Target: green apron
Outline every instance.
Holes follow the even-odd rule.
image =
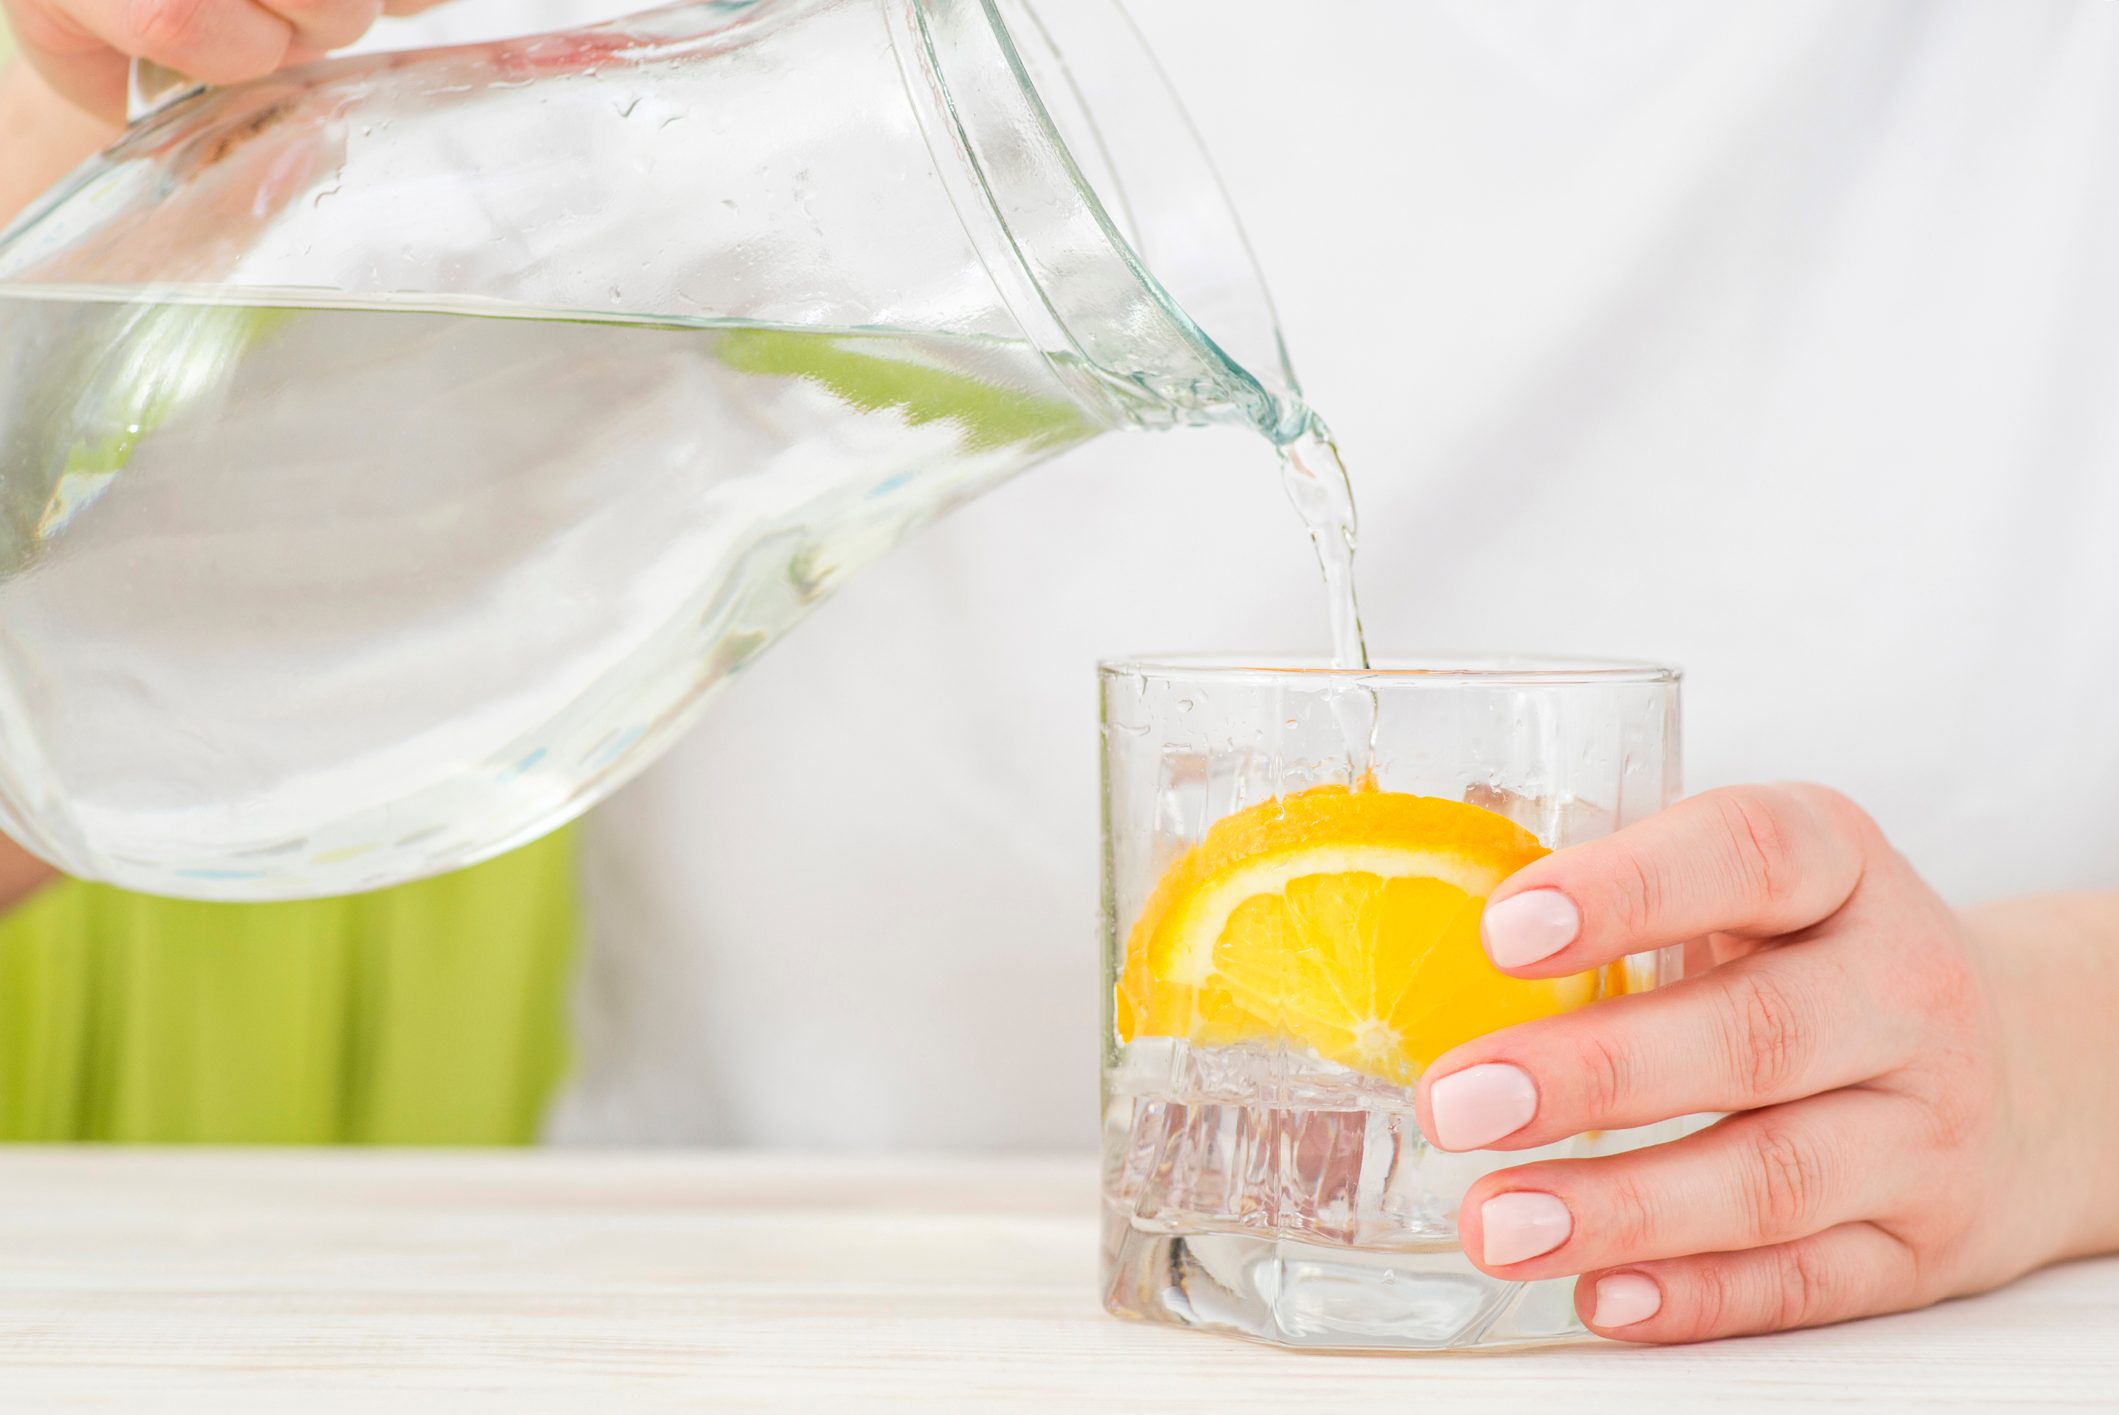
[[[162,899],[66,880],[0,919],[0,1140],[261,1143],[517,1144],[531,1139],[565,1060],[566,991],[576,925],[572,833],[562,832],[503,858],[459,873],[358,897],[284,904],[222,905]]]

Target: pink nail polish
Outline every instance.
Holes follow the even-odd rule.
[[[1636,1273],[1620,1273],[1600,1279],[1596,1285],[1593,1324],[1600,1328],[1623,1328],[1645,1320],[1656,1314],[1661,1305],[1660,1291],[1651,1279]]]
[[[1481,913],[1480,932],[1485,951],[1498,968],[1520,967],[1548,958],[1574,941],[1581,931],[1581,917],[1578,908],[1566,895],[1555,889],[1534,889],[1491,904]]]
[[[1547,1253],[1564,1243],[1571,1234],[1572,1216],[1564,1203],[1551,1194],[1524,1191],[1502,1194],[1484,1202],[1480,1208],[1484,1263],[1488,1266],[1502,1266],[1519,1262]]]
[[[1521,1128],[1533,1118],[1537,1107],[1537,1091],[1531,1078],[1523,1069],[1503,1062],[1471,1066],[1433,1081],[1428,1092],[1436,1145],[1446,1150],[1463,1151],[1483,1148]]]

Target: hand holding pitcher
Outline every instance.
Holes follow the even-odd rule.
[[[440,0],[4,0],[8,21],[27,58],[56,92],[84,110],[112,119],[124,114],[130,62],[143,58],[204,83],[229,84],[260,77],[321,56],[359,40],[380,16],[418,13]]]

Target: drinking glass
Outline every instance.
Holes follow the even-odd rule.
[[[1475,919],[1486,892],[1517,863],[1614,831],[1670,803],[1679,791],[1679,674],[1647,663],[1518,659],[1404,664],[1354,672],[1304,664],[1180,658],[1106,663],[1101,672],[1104,772],[1103,1295],[1115,1314],[1305,1347],[1425,1349],[1518,1345],[1579,1335],[1570,1279],[1515,1283],[1482,1274],[1462,1253],[1455,1219],[1469,1184],[1491,1171],[1544,1158],[1609,1154],[1674,1137],[1679,1124],[1583,1135],[1534,1150],[1453,1154],[1431,1148],[1417,1126],[1413,1096],[1423,1066],[1470,1035],[1675,979],[1681,950],[1638,956],[1576,978],[1533,983],[1502,978],[1478,950]]]

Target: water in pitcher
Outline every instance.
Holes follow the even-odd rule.
[[[489,316],[462,310],[125,301],[95,291],[0,295],[0,486],[0,727],[17,773],[0,800],[36,800],[67,837],[40,842],[85,872],[149,880],[168,862],[170,892],[256,898],[262,881],[302,883],[288,852],[329,868],[365,851],[400,873],[408,849],[442,862],[473,858],[548,828],[644,739],[676,731],[707,691],[851,574],[914,528],[1045,455],[1103,431],[1071,402],[1043,357],[1022,343],[910,333]]]
[[[1102,432],[1042,354],[1022,342],[900,331],[630,321],[453,307],[132,298],[94,289],[11,287],[0,295],[0,487],[0,729],[15,776],[0,783],[0,829],[46,826],[36,843],[67,867],[197,895],[249,898],[360,884],[367,859],[380,879],[480,857],[545,830],[691,720],[707,693],[851,574],[918,526],[1054,451]],[[1344,479],[1319,423],[1232,402],[1180,410],[1184,419],[1304,428],[1288,447],[1290,486],[1342,595],[1353,541]]]

